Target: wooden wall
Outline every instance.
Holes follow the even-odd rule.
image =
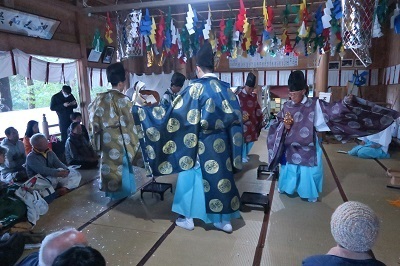
[[[372,67],[380,69],[380,84],[384,84],[384,73],[383,69],[387,67],[395,66],[400,64],[400,34],[395,34],[394,29],[390,29],[389,30],[387,26],[384,30],[384,36],[378,39],[373,39],[372,46],[373,44],[372,52],[373,62]],[[390,103],[395,110],[400,111],[400,84],[392,84],[390,85],[381,85],[383,91],[385,89],[385,102]],[[376,88],[375,92],[376,91],[380,93],[380,88]]]
[[[17,48],[29,54],[77,59],[81,59],[80,70],[84,72],[86,67],[105,68],[109,65],[98,63],[86,62],[87,54],[86,49],[91,47],[95,28],[99,28],[103,37],[105,29],[105,18],[94,16],[89,17],[81,13],[81,8],[56,0],[0,0],[0,5],[62,21],[52,40],[45,40],[0,32],[0,50],[9,50]],[[400,35],[394,33],[394,29],[389,29],[387,25],[382,26],[384,37],[372,40],[371,54],[373,62],[369,69],[383,69],[389,66],[400,64]],[[175,58],[167,57],[163,65],[159,67],[160,56],[156,56],[156,62],[148,69],[145,55],[141,58],[132,58],[123,62],[128,70],[137,74],[166,73],[173,71],[179,71],[191,79],[195,74],[195,63],[194,59],[188,59],[187,64],[182,64]],[[378,86],[364,87],[365,97],[370,97],[369,100],[392,102],[395,109],[400,110],[399,92],[400,84],[383,85],[383,71],[379,71],[382,76]],[[299,65],[289,69],[314,69],[314,60],[317,56],[313,55],[307,57],[299,56]],[[216,72],[233,72],[229,67],[229,60],[225,57],[221,57]],[[354,59],[356,58],[349,49],[345,54],[345,59]],[[234,69],[234,71],[243,72],[254,70],[273,70],[269,68],[262,69]],[[340,61],[339,55],[330,57],[330,61]],[[112,46],[116,46],[116,41],[113,42]],[[113,38],[115,40],[116,29]]]
[[[60,24],[51,40],[47,40],[0,32],[0,50],[7,51],[17,48],[26,53],[37,55],[57,57],[73,59],[82,59],[86,54],[86,50],[82,47],[90,48],[93,38],[95,29],[98,28],[103,36],[105,31],[105,18],[96,16],[89,17],[81,13],[79,8],[66,3],[54,0],[42,0],[38,1],[26,0],[0,1],[0,4],[9,8],[15,9],[45,17],[51,18],[60,21]],[[94,67],[98,67],[103,64],[88,63]],[[81,47],[82,43],[85,46]]]

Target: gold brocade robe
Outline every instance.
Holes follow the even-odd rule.
[[[123,156],[128,154],[129,160],[129,167],[131,167],[132,160],[135,156],[139,146],[138,139],[134,125],[134,121],[131,112],[132,104],[127,96],[116,90],[113,89],[106,92],[97,94],[96,99],[88,106],[89,114],[91,142],[96,149],[101,151],[101,162],[100,171],[101,183],[100,190],[107,192],[116,192],[121,190],[122,181]]]

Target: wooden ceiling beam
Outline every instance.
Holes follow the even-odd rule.
[[[134,9],[153,8],[161,7],[166,6],[182,5],[186,5],[188,4],[188,0],[181,0],[167,1],[157,0],[159,1],[154,1],[135,3],[131,3],[111,5],[106,6],[92,7],[88,7],[83,9],[84,14],[85,13],[93,13],[106,12],[126,10]],[[211,1],[207,0],[191,0],[189,4],[208,3]],[[227,0],[225,0],[215,0],[212,2],[223,2]]]

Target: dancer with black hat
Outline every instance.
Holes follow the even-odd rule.
[[[231,219],[240,217],[239,207],[240,203],[239,194],[233,176],[242,166],[241,156],[242,146],[242,131],[240,107],[235,95],[230,89],[230,84],[219,80],[214,73],[214,56],[211,46],[207,41],[197,53],[196,71],[198,79],[192,80],[190,84],[179,93],[171,105],[162,105],[150,108],[134,106],[133,110],[136,123],[140,122],[144,131],[143,138],[149,144],[144,152],[155,176],[162,174],[169,174],[179,172],[172,209],[172,211],[182,215],[175,221],[178,226],[188,230],[194,230],[193,218],[201,219],[206,223],[211,223],[218,229],[228,233],[232,232]]]
[[[133,105],[129,98],[122,93],[125,87],[125,70],[122,63],[116,63],[107,67],[106,72],[108,80],[112,84],[112,89],[102,93],[98,93],[96,97],[88,108],[89,111],[90,129],[93,147],[101,148],[101,162],[100,169],[101,185],[100,190],[105,191],[107,196],[116,199],[124,197],[136,192],[136,188],[131,165],[132,158],[134,158],[139,147],[138,137],[133,131],[134,123],[131,111]]]
[[[308,98],[308,89],[304,75],[302,71],[293,71],[290,75],[288,80],[290,101],[285,102],[284,106],[270,126],[267,141],[270,169],[273,170],[281,163],[278,187],[278,192],[282,193],[293,194],[297,192],[300,197],[306,199],[310,202],[316,202],[323,185],[323,174],[322,151],[316,133],[318,131],[331,131],[337,138],[342,139],[349,137],[359,137],[374,134],[387,128],[400,114],[396,111],[382,107],[352,95],[346,96],[342,102],[328,103],[317,98]]]
[[[243,143],[242,162],[247,163],[249,159],[248,154],[250,150],[254,144],[254,141],[257,141],[263,126],[263,117],[261,107],[258,101],[258,96],[254,92],[256,85],[256,76],[250,72],[247,77],[246,81],[245,86],[239,87],[236,92],[240,105],[242,111],[243,125],[243,135],[244,139]]]

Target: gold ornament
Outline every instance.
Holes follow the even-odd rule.
[[[154,54],[152,49],[149,50],[151,51],[147,51],[147,67],[152,67],[154,60]]]

